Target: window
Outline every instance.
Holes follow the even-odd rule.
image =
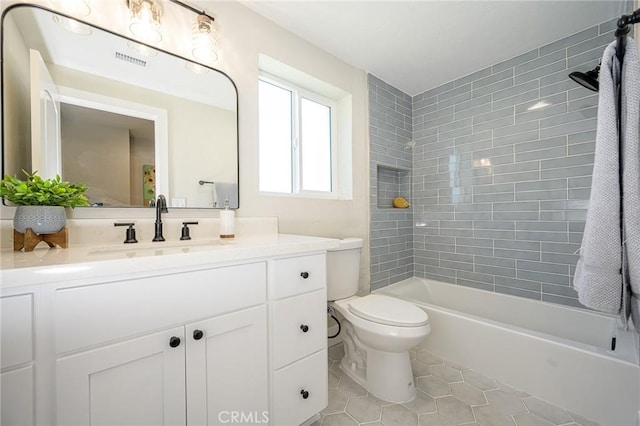
[[[269,76],[261,76],[259,83],[259,186],[261,192],[289,194],[318,197],[337,197],[336,178],[337,170],[336,127],[337,103],[332,100],[282,80]]]

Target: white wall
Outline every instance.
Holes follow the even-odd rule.
[[[222,54],[218,68],[227,73],[237,85],[239,98],[240,192],[240,208],[237,216],[274,216],[279,218],[279,232],[336,237],[356,236],[368,239],[369,198],[368,157],[368,118],[366,72],[349,65],[294,35],[235,1],[195,1],[191,3],[205,9],[216,17]],[[258,192],[258,56],[262,53],[350,93],[353,99],[352,120],[353,200],[327,200],[266,196]],[[190,39],[190,23],[171,29],[172,37],[167,37],[163,48],[187,57]],[[107,209],[89,214],[112,218],[124,218],[151,217],[150,209]],[[115,31],[123,31],[124,25],[119,15],[111,17],[95,12],[87,20]],[[362,256],[361,288],[368,289],[369,257],[367,244]],[[186,217],[217,217],[218,210],[187,210],[179,213]],[[189,23],[195,17],[190,13],[172,9],[171,19],[175,22]],[[93,10],[108,10],[109,0],[93,0]],[[68,215],[73,218],[87,217],[88,209],[76,209]],[[0,211],[2,218],[9,219],[13,217],[13,209],[4,207]],[[1,4],[3,10],[10,4],[16,1],[6,1]],[[47,4],[44,0],[33,3]]]

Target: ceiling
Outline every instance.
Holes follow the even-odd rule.
[[[278,24],[348,63],[373,74],[395,87],[412,96],[580,31],[632,11],[633,1],[480,1],[437,1],[363,0],[355,1],[321,0],[274,1],[268,0],[244,0],[243,4]]]

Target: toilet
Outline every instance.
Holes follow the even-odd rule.
[[[416,392],[410,359],[409,350],[424,340],[430,331],[430,327],[427,314],[420,308],[406,301],[382,295],[372,294],[362,297],[355,296],[358,289],[360,257],[364,240],[356,238],[341,239],[338,247],[327,252],[327,296],[330,306],[344,318],[341,322],[345,354],[340,363],[341,369],[350,377],[380,399],[395,403],[407,402],[415,398]]]

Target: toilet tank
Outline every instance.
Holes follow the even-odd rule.
[[[360,258],[363,244],[363,240],[359,238],[348,238],[340,240],[339,248],[328,250],[327,255],[327,300],[332,301],[342,299],[353,296],[357,293],[358,289],[360,265]]]

